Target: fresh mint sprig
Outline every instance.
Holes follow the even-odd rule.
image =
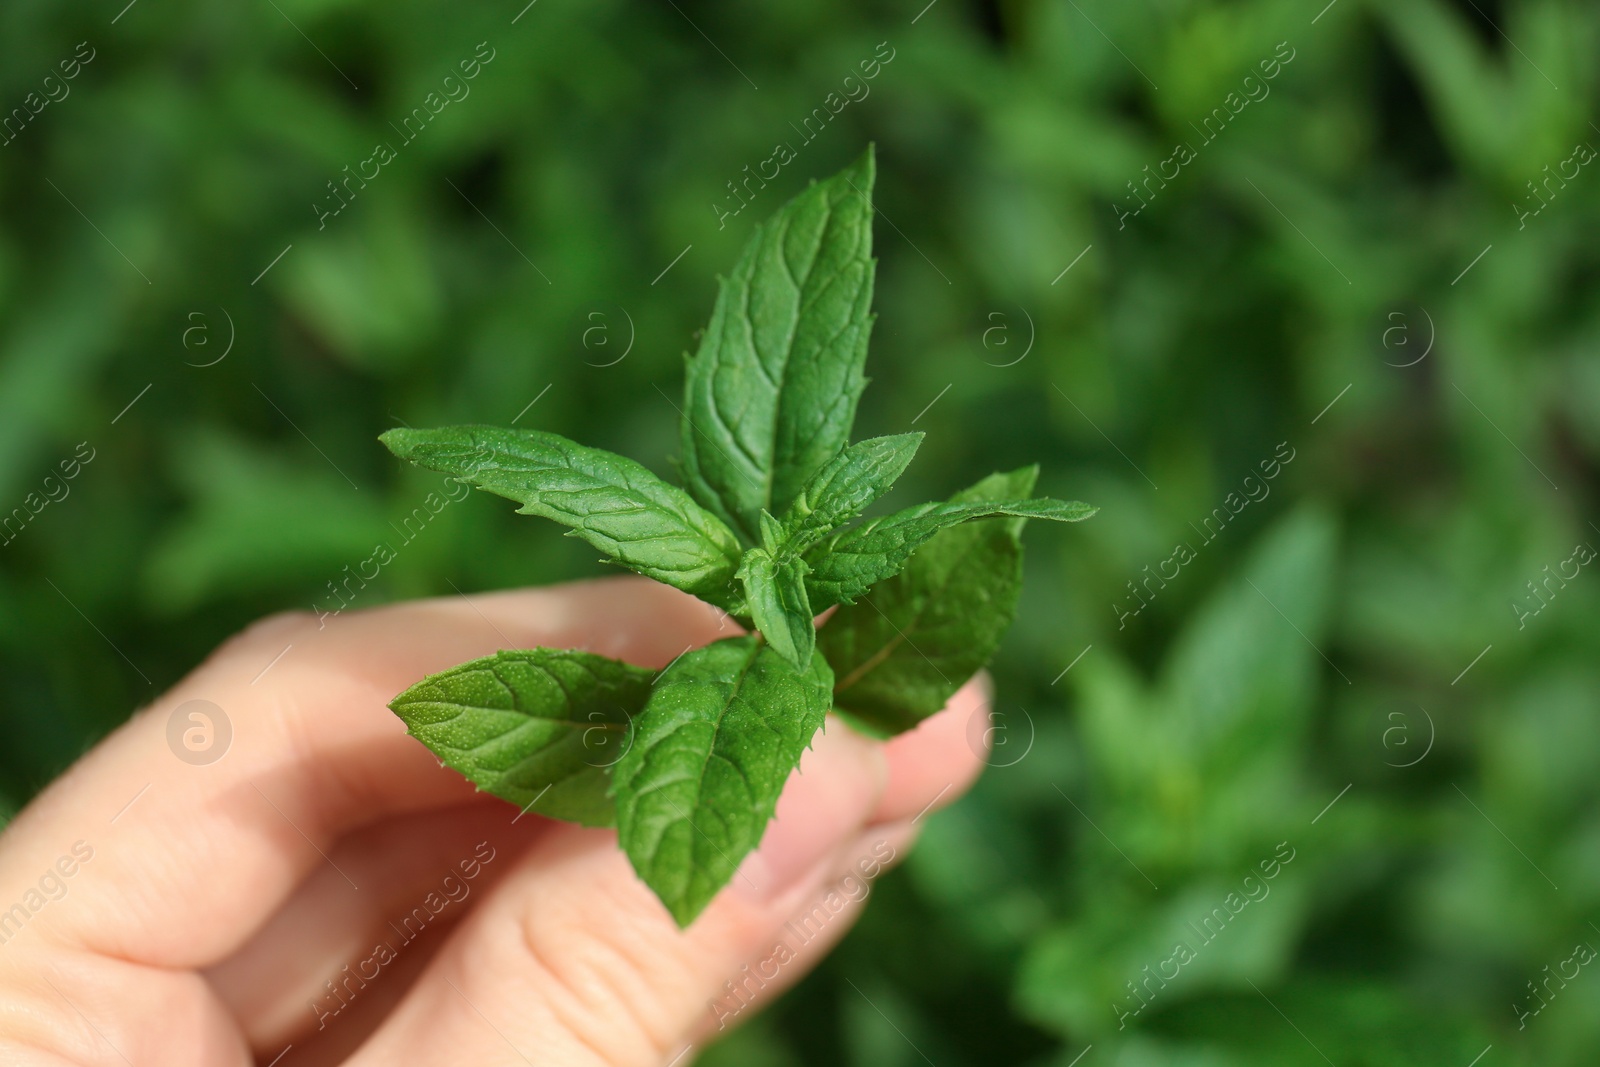
[[[864,377],[875,263],[870,254],[874,157],[870,149],[844,172],[808,188],[756,229],[720,291],[698,352],[687,358],[680,489],[633,460],[540,431],[477,426],[390,430],[380,438],[397,456],[519,503],[519,511],[560,522],[615,563],[717,605],[751,632],[687,652],[658,673],[581,651],[507,650],[422,679],[390,704],[414,736],[481,789],[548,817],[617,828],[621,848],[680,925],[688,926],[758,844],[785,783],[832,708],[858,727],[884,736],[909,729],[934,712],[991,657],[1014,612],[1021,581],[1021,527],[1026,520],[1079,521],[1096,510],[1082,503],[1030,497],[1037,469],[993,475],[946,502],[927,503],[857,522],[906,470],[923,438],[911,433],[848,442]],[[814,617],[839,605],[820,630]]]

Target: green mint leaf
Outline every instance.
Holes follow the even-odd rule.
[[[770,513],[763,509],[759,516],[759,525],[760,543],[769,553],[778,554],[787,538],[787,534],[783,523],[773,517]]]
[[[538,649],[501,652],[425,678],[395,697],[389,706],[437,757],[481,788],[526,810],[590,826],[614,826],[614,806],[607,793],[610,768],[626,749],[630,719],[644,708],[655,672],[585,652]]]
[[[810,568],[799,555],[777,560],[766,549],[754,548],[747,552],[737,575],[744,586],[753,623],[773,649],[799,669],[810,662],[815,645],[814,613],[810,609],[804,580]]]
[[[916,551],[902,571],[872,588],[872,604],[842,605],[818,633],[818,647],[837,674],[834,697],[837,708],[880,732],[892,734],[906,730],[943,708],[956,690],[989,661],[1013,618],[1022,580],[1021,518],[966,523],[942,530]],[[953,502],[1015,499],[1031,493],[1038,469],[1031,467],[1006,474],[994,474],[952,498]]]
[[[612,561],[727,609],[737,592],[731,585],[742,553],[733,532],[685,493],[634,461],[603,450],[588,448],[551,433],[483,426],[461,426],[427,430],[395,429],[379,438],[396,455],[424,467],[450,475],[521,504],[518,512],[545,517],[572,527],[570,532],[603,552]]]
[[[945,527],[977,519],[998,516],[1080,522],[1098,509],[1083,503],[1040,498],[1008,501],[931,503],[915,506],[843,531],[816,546],[806,557],[813,570],[806,580],[812,608],[817,611],[836,603],[851,603],[873,585],[899,572],[922,544]]]
[[[817,472],[791,504],[782,521],[787,539],[783,550],[792,553],[804,552],[836,528],[857,518],[869,505],[887,492],[910,463],[924,436],[921,432],[866,439],[844,449]]]
[[[846,445],[865,380],[863,369],[872,318],[871,195],[875,170],[872,150],[831,179],[812,185],[754,230],[730,275],[722,280],[712,316],[696,355],[687,359],[681,465],[690,493],[753,544],[759,539],[759,512],[782,513],[818,469]]]
[[[616,766],[613,781],[619,840],[637,873],[659,897],[681,927],[688,925],[734,874],[740,861],[759,843],[781,790],[829,710],[833,677],[827,663],[815,653],[804,673],[793,667],[768,644],[749,636],[727,639],[687,653],[662,672],[642,713],[635,719],[634,742]]]

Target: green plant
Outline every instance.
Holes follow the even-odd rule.
[[[800,194],[754,232],[720,291],[697,355],[687,360],[681,448],[685,489],[669,484],[632,460],[540,431],[475,426],[391,430],[380,438],[398,456],[520,503],[520,512],[560,521],[613,562],[702,598],[753,632],[686,652],[658,673],[579,650],[508,650],[426,678],[390,703],[415,736],[477,786],[527,809],[592,826],[614,825],[633,866],[682,926],[691,922],[761,838],[783,785],[832,707],[879,736],[908,729],[935,711],[991,656],[1012,616],[1020,585],[1020,527],[1029,518],[1076,522],[1096,510],[1082,503],[1029,498],[1037,469],[992,475],[947,502],[927,503],[854,524],[906,469],[923,436],[912,433],[847,442],[862,389],[874,277],[870,225],[874,161],[870,149],[853,166]],[[838,605],[819,633],[814,617]],[[611,761],[596,760],[600,749],[623,752]]]

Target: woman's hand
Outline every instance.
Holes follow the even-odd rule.
[[[685,1065],[714,1034],[755,1012],[821,959],[857,916],[873,878],[908,849],[922,814],[957,797],[981,769],[974,716],[988,715],[982,683],[968,684],[941,714],[886,744],[863,739],[832,718],[787,785],[761,846],[691,928],[681,932],[618,850],[614,833],[552,822],[475,791],[407,734],[385,702],[424,675],[507,647],[577,647],[658,668],[686,649],[733,633],[711,608],[656,583],[625,577],[536,590],[415,602],[332,618],[272,616],[230,641],[176,687],[98,745],[15,819],[0,842],[0,1063],[226,1067],[241,1065]]]

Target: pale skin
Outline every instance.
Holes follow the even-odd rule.
[[[0,910],[21,902],[29,915],[20,930],[0,924],[0,1062],[21,1067],[122,1064],[197,1067],[350,1064],[662,1067],[689,1063],[715,1035],[730,1003],[726,983],[771,957],[785,927],[878,855],[904,856],[926,815],[959,796],[981,769],[987,694],[984,680],[969,682],[940,714],[889,742],[868,741],[832,718],[788,783],[760,847],[688,931],[680,931],[617,849],[614,832],[552,822],[475,791],[407,734],[385,703],[423,675],[508,647],[576,647],[659,668],[684,650],[734,632],[706,605],[658,584],[628,577],[516,592],[417,601],[318,621],[313,615],[271,616],[240,634],[77,762],[0,835]],[[200,698],[223,708],[234,730],[225,756],[205,766],[182,762],[168,749],[167,720],[176,706]],[[815,965],[866,905],[843,896],[844,906],[736,1016],[742,1022]],[[428,901],[429,924],[405,941],[395,923]],[[388,958],[373,959],[380,941],[398,947]],[[348,967],[374,977],[346,982]]]

